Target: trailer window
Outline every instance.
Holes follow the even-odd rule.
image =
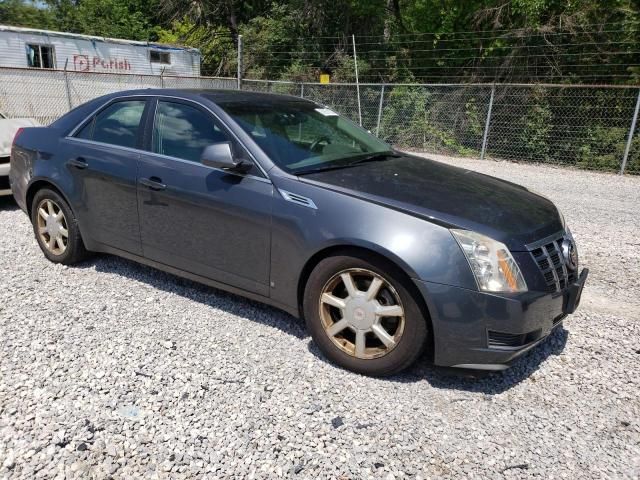
[[[151,50],[150,53],[150,59],[151,63],[169,64],[171,63],[170,58],[170,53],[161,51]]]
[[[55,51],[53,46],[49,45],[27,44],[27,56],[28,66],[33,68],[54,69],[55,67]]]

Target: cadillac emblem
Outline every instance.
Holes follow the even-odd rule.
[[[571,270],[576,270],[578,266],[578,255],[577,250],[572,240],[568,238],[565,238],[562,243],[562,254],[564,258],[566,266]]]

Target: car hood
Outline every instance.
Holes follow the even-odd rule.
[[[385,160],[368,162],[346,168],[323,171],[301,176],[301,181],[311,183],[372,201],[391,208],[399,209],[451,228],[461,228],[477,231],[504,243],[513,251],[524,250],[526,244],[544,238],[563,229],[560,213],[551,201],[518,185],[479,173],[423,158],[403,154],[399,158],[389,157]]]
[[[19,128],[26,127],[37,126],[38,124],[34,119],[26,118],[18,118],[10,119],[0,118],[0,157],[6,157],[10,156],[13,141],[15,134]]]

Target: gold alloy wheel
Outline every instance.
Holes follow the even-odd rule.
[[[349,355],[361,359],[371,359],[384,356],[396,347],[403,335],[405,324],[404,310],[398,293],[386,279],[367,269],[352,268],[342,271],[333,276],[323,287],[319,301],[320,317],[324,331],[338,348]]]
[[[62,255],[66,250],[68,246],[68,223],[60,206],[52,200],[48,199],[44,199],[39,204],[37,208],[37,233],[42,243],[49,252],[55,255]]]

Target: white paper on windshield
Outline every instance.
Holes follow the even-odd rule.
[[[316,108],[315,111],[325,116],[338,116],[338,114],[330,109],[326,108]]]

